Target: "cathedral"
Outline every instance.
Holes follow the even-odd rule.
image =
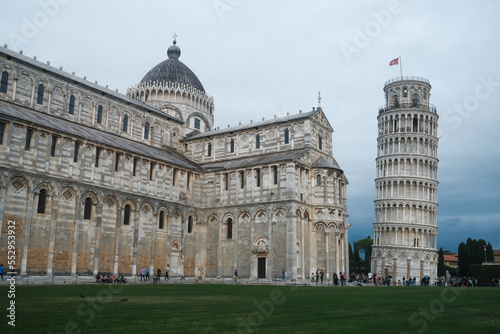
[[[232,278],[236,269],[241,279],[277,279],[285,270],[289,279],[306,280],[319,268],[329,277],[338,272],[348,273],[348,220],[346,196],[347,177],[333,156],[332,141],[333,129],[320,105],[308,111],[222,128],[214,127],[214,101],[192,70],[180,61],[181,51],[175,40],[167,52],[167,59],[151,69],[140,82],[130,87],[125,95],[50,65],[4,47],[0,47],[0,231],[0,263],[7,264],[11,230],[15,231],[15,263],[21,275],[94,275],[101,273],[136,275],[144,268],[168,270],[173,277],[194,277],[202,279]]]

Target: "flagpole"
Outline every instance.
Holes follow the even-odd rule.
[[[402,63],[401,56],[399,56],[399,58],[400,62],[399,60],[400,66],[401,80],[403,79],[402,72]]]

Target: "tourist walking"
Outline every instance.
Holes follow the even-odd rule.
[[[148,268],[150,267],[146,268],[146,280],[150,281],[150,268]]]
[[[141,276],[140,281],[144,280],[142,279],[146,280],[145,278],[145,274],[146,272],[144,267],[142,267],[140,272],[141,274]]]
[[[157,271],[157,280],[160,281],[161,279],[161,271],[160,267]]]
[[[237,269],[235,269],[234,274],[234,281],[237,282],[238,276]]]
[[[0,264],[0,275],[2,280],[5,280],[3,279],[4,271],[3,264]]]
[[[324,275],[324,271],[322,269],[320,273],[321,284],[323,284]]]
[[[165,280],[169,280],[169,272],[168,267],[165,272]]]

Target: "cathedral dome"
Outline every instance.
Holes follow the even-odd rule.
[[[197,76],[184,64],[178,59],[181,54],[180,48],[176,45],[176,41],[174,39],[173,45],[168,48],[167,53],[168,59],[160,63],[151,69],[143,78],[140,83],[140,85],[145,85],[158,82],[161,85],[172,83],[184,84],[205,93],[204,88]]]

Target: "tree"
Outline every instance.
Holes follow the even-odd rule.
[[[460,276],[468,276],[470,272],[470,255],[469,250],[466,244],[462,242],[459,246],[458,251],[458,256],[459,272]],[[469,237],[468,244],[470,239],[470,245],[472,242]]]
[[[442,248],[440,248],[438,255],[439,256],[437,270],[438,276],[444,276],[445,274],[445,267],[444,256],[444,252]]]
[[[488,243],[487,248],[487,260],[485,261],[490,262],[494,262],[494,253],[491,243]]]
[[[486,262],[485,253],[484,249],[486,248],[486,241],[483,239],[479,239],[477,243],[477,260],[476,264],[481,264],[484,262]]]
[[[349,262],[350,272],[353,273],[354,273],[357,267],[357,263],[356,263],[352,247],[350,243],[349,244]]]
[[[358,250],[360,253],[364,253],[364,260],[359,260],[365,263],[363,263],[364,271],[363,269],[364,274],[368,274],[371,270],[371,259],[373,240],[369,237],[371,236],[367,236],[367,238],[356,241],[356,245]]]

